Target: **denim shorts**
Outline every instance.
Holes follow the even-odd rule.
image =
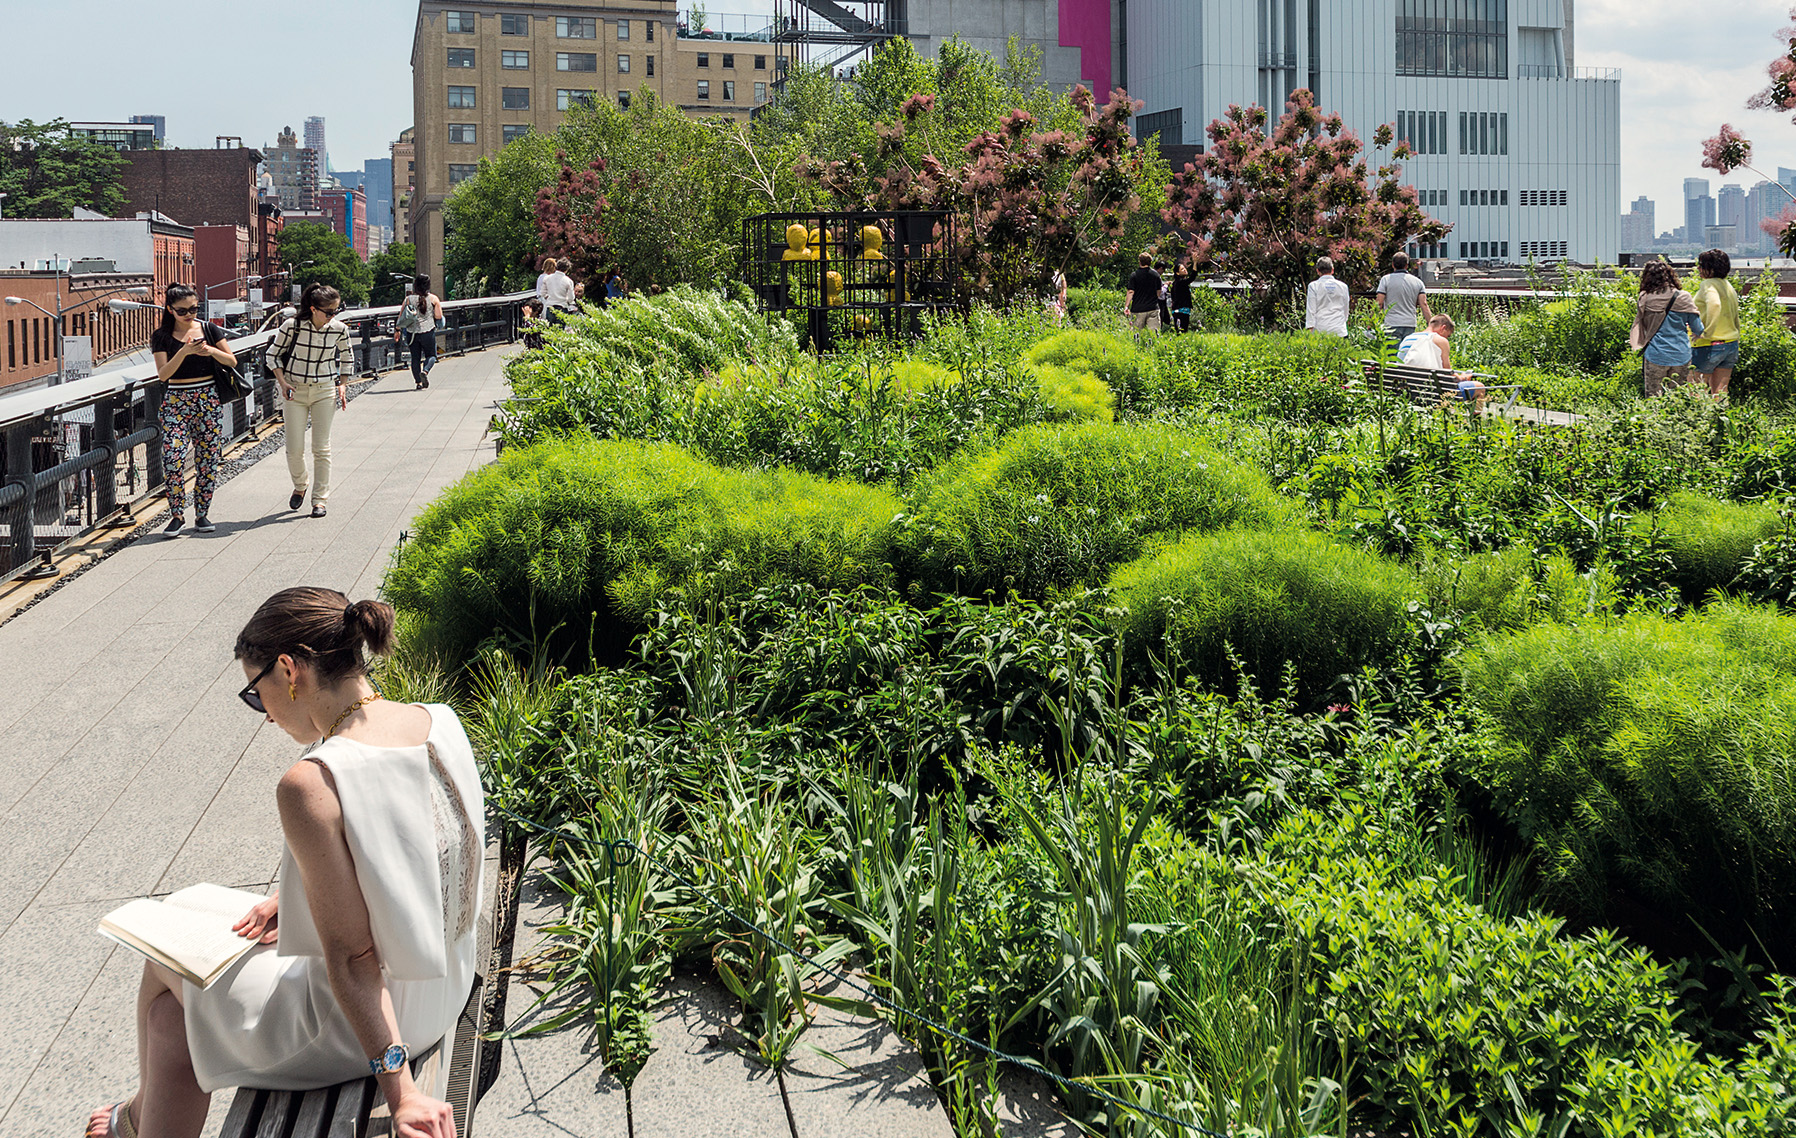
[[[1732,368],[1737,366],[1739,357],[1739,342],[1736,340],[1717,343],[1705,346],[1696,346],[1692,348],[1692,370],[1698,373],[1707,374],[1720,367]]]

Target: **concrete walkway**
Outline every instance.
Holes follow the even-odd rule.
[[[286,511],[290,483],[283,454],[271,455],[220,488],[211,512],[216,534],[139,538],[0,628],[0,1012],[0,1138],[78,1133],[91,1107],[127,1096],[135,1083],[134,1002],[141,959],[95,934],[98,918],[130,897],[162,893],[202,880],[263,891],[277,872],[281,844],[272,787],[297,754],[296,744],[239,703],[243,675],[230,654],[235,635],[259,603],[280,587],[315,582],[364,598],[375,593],[400,532],[445,486],[493,457],[492,439],[482,437],[493,401],[504,394],[501,350],[442,360],[427,392],[414,392],[408,372],[391,372],[336,417],[330,514],[321,520]],[[230,1099],[216,1094],[208,1133],[215,1133]]]

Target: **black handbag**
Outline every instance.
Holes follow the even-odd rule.
[[[221,403],[233,401],[253,394],[253,387],[238,367],[214,360],[213,364],[215,373],[214,384],[216,396]],[[212,340],[211,324],[206,324],[204,333],[209,343],[223,342],[224,336],[220,333],[217,341]]]

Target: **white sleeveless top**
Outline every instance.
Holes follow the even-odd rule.
[[[379,748],[341,737],[324,741],[304,756],[330,769],[342,808],[345,833],[403,1040],[415,1055],[449,1032],[466,1001],[476,972],[477,917],[481,906],[484,845],[484,800],[470,744],[451,708],[427,704],[433,722],[426,743],[415,747]],[[322,946],[291,849],[282,858],[278,943],[254,949],[207,991],[185,985],[185,1013],[191,1058],[203,1090],[243,1085],[279,1089],[300,1089],[333,1084],[368,1072],[367,1057],[336,1002],[325,968]]]
[[[404,303],[417,311],[420,317],[419,322],[412,331],[416,333],[422,333],[434,331],[435,325],[433,307],[430,302],[430,296],[420,297],[414,293],[408,293]]]

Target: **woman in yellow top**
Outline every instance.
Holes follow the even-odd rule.
[[[1717,397],[1724,396],[1739,356],[1739,297],[1727,278],[1732,268],[1728,254],[1718,249],[1712,249],[1699,255],[1698,266],[1701,283],[1693,299],[1703,322],[1703,332],[1692,341],[1692,369],[1698,379],[1707,383],[1710,394]]]

